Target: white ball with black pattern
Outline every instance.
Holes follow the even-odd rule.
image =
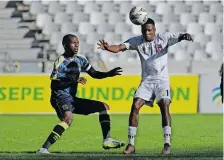
[[[148,14],[145,8],[137,6],[138,7],[134,7],[130,10],[129,15],[130,20],[133,24],[138,25],[142,25],[146,22],[148,18]]]

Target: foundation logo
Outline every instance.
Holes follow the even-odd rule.
[[[221,91],[219,86],[215,88],[212,90],[212,99],[213,103],[214,103],[218,106],[216,107],[220,106],[221,102],[222,104],[221,95]]]

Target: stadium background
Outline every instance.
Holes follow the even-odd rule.
[[[141,34],[139,26],[131,24],[128,15],[130,9],[134,6],[144,6],[148,12],[150,17],[154,19],[156,23],[157,32],[187,32],[193,35],[194,42],[182,42],[170,47],[168,64],[171,82],[172,94],[172,101],[171,112],[173,116],[174,128],[181,128],[188,124],[188,131],[175,129],[173,133],[180,132],[186,136],[198,132],[190,139],[185,138],[183,142],[173,141],[179,151],[174,151],[174,155],[182,157],[191,155],[196,156],[219,158],[223,153],[223,136],[222,107],[219,85],[220,81],[219,72],[223,57],[223,3],[219,1],[135,1],[118,1],[114,0],[108,1],[66,1],[62,0],[56,1],[25,1],[0,1],[0,104],[0,118],[1,124],[0,137],[0,156],[13,156],[5,152],[18,152],[37,149],[49,132],[57,120],[55,116],[42,116],[54,113],[49,103],[50,85],[49,75],[52,70],[53,62],[63,51],[61,40],[64,34],[73,33],[80,38],[80,53],[84,55],[96,69],[106,71],[116,66],[123,67],[124,75],[103,80],[94,80],[88,77],[87,85],[79,87],[78,96],[102,100],[110,105],[110,113],[120,113],[112,116],[113,124],[118,126],[113,127],[115,136],[120,136],[126,140],[127,122],[133,93],[139,83],[141,70],[139,59],[135,52],[130,51],[115,55],[107,52],[98,50],[96,44],[99,39],[104,39],[110,43],[119,44],[132,36]],[[140,127],[144,128],[148,133],[139,132],[144,139],[137,139],[140,153],[149,152],[145,148],[152,144],[150,157],[155,158],[157,150],[160,146],[157,141],[162,140],[160,130],[160,120],[159,115],[147,115],[151,113],[159,113],[159,107],[150,108],[144,107],[141,112],[147,114],[140,117]],[[74,146],[75,151],[101,152],[99,127],[97,129],[89,127],[88,132],[98,133],[98,137],[91,144]],[[95,116],[85,117],[76,116],[78,123],[99,126],[92,121],[97,121]],[[63,137],[53,150],[66,152],[74,151],[63,146],[70,141]],[[40,136],[32,125],[46,132],[41,132],[43,136],[37,140],[31,135]],[[189,145],[189,154],[183,154],[182,143]],[[79,128],[79,124],[75,124],[73,132],[82,132],[83,128]],[[30,138],[24,141],[25,146],[21,147],[18,142],[26,136]],[[205,147],[201,153],[196,151],[205,145],[211,149]],[[149,140],[148,134],[153,133],[154,138]],[[47,122],[49,128],[40,125]],[[28,145],[30,139],[35,145]],[[72,128],[67,134],[73,135]],[[121,128],[125,128],[124,133],[120,133]],[[90,136],[83,141],[88,143]],[[151,121],[156,124],[147,125]],[[37,113],[39,116],[29,116]],[[203,135],[205,141],[209,143],[203,143]],[[196,126],[201,126],[200,131]],[[16,128],[17,136],[13,128]],[[78,139],[76,143],[82,143]],[[37,121],[30,119],[34,117]],[[148,140],[146,144],[144,137]],[[29,127],[24,131],[27,126],[27,122]],[[209,130],[213,130],[212,134]],[[116,155],[119,151],[115,151]]]

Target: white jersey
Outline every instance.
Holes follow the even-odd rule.
[[[157,35],[156,33],[154,40],[150,42],[145,41],[144,37],[142,35],[140,36],[135,37],[131,38],[125,42],[123,43],[128,50],[136,50],[138,53],[141,61],[142,73],[142,80],[156,81],[161,80],[169,81],[168,75],[167,58],[168,47],[178,43],[178,39],[181,34],[179,33],[158,33]]]

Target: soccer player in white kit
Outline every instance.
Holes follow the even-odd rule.
[[[137,51],[141,61],[142,73],[142,79],[140,84],[138,88],[135,93],[129,118],[129,123],[128,134],[129,142],[127,146],[124,151],[125,154],[135,153],[135,147],[134,147],[136,132],[137,132],[139,111],[144,104],[149,106],[153,106],[155,98],[160,109],[162,117],[162,123],[164,139],[164,146],[161,154],[169,154],[171,145],[170,141],[171,131],[171,117],[169,111],[169,106],[171,102],[170,91],[170,86],[168,74],[167,62],[168,54],[167,56],[168,47],[173,45],[183,40],[193,41],[191,35],[187,33],[156,33],[155,22],[150,18],[148,18],[147,22],[141,26],[142,35],[131,38],[122,44],[118,45],[108,45],[108,43],[103,40],[98,43],[98,48],[112,52],[117,53],[121,51],[130,50],[135,50]]]

